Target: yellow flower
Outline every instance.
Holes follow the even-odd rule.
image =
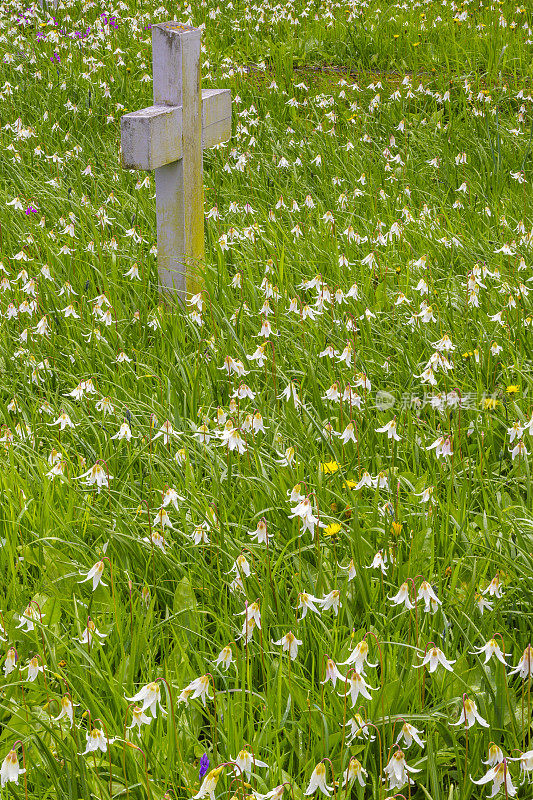
[[[519,386],[517,385],[508,385],[506,388],[506,392],[509,394],[514,394],[518,392],[519,390]]]
[[[499,401],[497,399],[490,397],[483,399],[482,406],[483,410],[492,411],[496,410],[497,406],[499,405]]]
[[[392,532],[397,536],[401,533],[402,529],[402,523],[394,521],[392,523]]]
[[[324,533],[327,536],[333,536],[337,534],[342,528],[342,526],[338,523],[331,523],[325,528]]]
[[[357,482],[350,479],[343,483],[343,488],[352,489],[356,487],[357,486]]]
[[[321,463],[320,466],[322,471],[326,474],[332,474],[339,470],[339,464],[335,461],[331,461],[329,462]]]

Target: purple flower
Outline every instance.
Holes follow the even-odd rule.
[[[205,752],[200,759],[200,763],[199,778],[202,779],[208,771],[209,765],[209,758]]]
[[[28,216],[31,213],[37,213],[37,209],[30,204],[26,210],[25,212]]]

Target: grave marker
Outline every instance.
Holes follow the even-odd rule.
[[[155,170],[159,289],[177,291],[182,300],[200,289],[199,278],[194,273],[204,256],[203,149],[228,140],[231,135],[231,92],[226,89],[201,90],[200,44],[201,30],[174,22],[166,22],[152,26],[153,91],[154,105],[136,112],[125,114],[121,120],[122,165],[127,169]]]

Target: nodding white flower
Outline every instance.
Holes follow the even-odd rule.
[[[389,783],[388,790],[400,789],[407,783],[411,784],[415,783],[410,779],[408,772],[420,772],[421,770],[408,766],[406,762],[404,753],[398,749],[391,757],[388,763],[384,769],[384,771]]]
[[[234,572],[238,575],[249,577],[251,573],[250,566],[245,556],[241,553],[237,558],[231,568],[229,572]]]
[[[209,796],[210,800],[215,800],[214,793],[221,773],[223,769],[223,765],[210,771],[205,777],[198,793],[194,796],[193,800],[202,800],[206,795]]]
[[[94,727],[92,730],[86,732],[86,747],[83,755],[99,750],[103,753],[107,752],[108,741],[102,730]],[[113,743],[115,739],[109,739],[109,744]]]
[[[178,500],[183,500],[183,498],[178,495],[177,491],[173,488],[169,486],[164,493],[162,499],[162,507],[164,508],[171,504],[173,505],[176,511],[180,511],[179,510]]]
[[[333,402],[339,402],[341,396],[338,387],[338,383],[334,382],[331,386],[326,392],[322,399],[327,399]]]
[[[210,687],[210,676],[204,675],[195,679],[187,685],[184,691],[191,693],[191,699],[201,698],[204,707],[206,703],[206,699],[213,699],[212,695],[209,693]]]
[[[501,787],[505,784],[505,788],[506,796],[514,796],[518,793],[516,789],[513,785],[505,757],[503,761],[490,768],[484,776],[480,780],[475,780],[471,778],[472,782],[478,785],[482,785],[493,782],[492,790],[488,797],[492,798],[498,793]]]
[[[517,665],[514,669],[510,671],[509,675],[519,674],[523,680],[533,675],[533,648],[530,643],[525,649],[522,656]]]
[[[354,431],[354,424],[350,421],[345,428],[343,432],[334,434],[339,437],[342,441],[345,446],[350,440],[355,443],[357,442]]]
[[[264,426],[263,418],[260,412],[256,411],[253,416],[252,423],[252,430],[254,434],[259,432],[266,433],[266,430]]]
[[[96,484],[98,493],[99,493],[103,485],[109,487],[109,481],[113,479],[113,476],[108,474],[104,467],[99,463],[95,463],[90,469],[78,477],[80,480],[84,478],[87,486],[91,486]]]
[[[320,610],[316,608],[315,603],[321,604],[320,599],[306,592],[300,592],[298,596],[297,608],[302,610],[300,621],[304,619],[307,613],[308,608],[315,613],[320,614]]]
[[[222,649],[218,655],[216,662],[216,666],[220,666],[221,664],[226,671],[233,662],[233,655],[232,650],[229,644]]]
[[[338,356],[338,352],[334,349],[332,345],[327,345],[324,350],[319,353],[319,357],[321,358],[326,357],[333,358],[337,356]]]
[[[225,370],[229,377],[234,372],[239,378],[249,373],[245,371],[243,363],[239,359],[234,359],[229,355],[225,358],[223,367],[218,368],[221,370]]]
[[[394,744],[399,744],[403,738],[406,748],[410,747],[414,740],[420,747],[424,748],[425,742],[419,737],[421,732],[408,722],[404,722],[400,732]]]
[[[28,673],[27,677],[28,681],[33,682],[37,678],[39,673],[44,671],[44,667],[40,664],[37,656],[32,657],[24,668],[27,669]]]
[[[441,650],[437,647],[433,645],[427,652],[423,658],[422,664],[418,665],[415,665],[415,668],[420,668],[429,665],[429,672],[432,673],[436,670],[440,663],[447,671],[453,671],[452,665],[456,661],[448,661]]]
[[[297,656],[298,651],[298,647],[302,645],[302,641],[297,639],[295,635],[290,631],[281,638],[281,639],[277,641],[273,641],[274,645],[282,646],[283,652],[288,652],[291,660],[295,660]]]
[[[299,503],[303,500],[305,496],[301,494],[301,484],[296,484],[292,489],[287,491],[287,494],[291,503]]]
[[[323,597],[321,601],[324,612],[332,608],[335,616],[337,616],[341,605],[340,600],[340,590],[335,589]]]
[[[102,580],[105,565],[103,559],[93,565],[88,572],[86,577],[80,583],[86,582],[92,579],[93,587],[93,592],[101,582],[103,587],[107,585]]]
[[[21,628],[25,625],[24,632],[30,632],[34,630],[34,623],[40,620],[40,616],[39,612],[37,608],[30,604],[26,608],[22,615],[20,617],[20,621],[16,628]]]
[[[431,605],[433,601],[433,603],[441,606],[441,601],[437,597],[431,586],[427,581],[423,581],[418,591],[417,600],[424,600],[425,606],[424,611],[429,613],[432,609]]]
[[[0,770],[0,781],[2,789],[6,783],[11,782],[18,784],[19,775],[24,774],[26,770],[20,768],[16,752],[14,748],[8,752],[2,763]]]
[[[228,420],[221,435],[221,444],[226,445],[229,451],[236,451],[240,454],[246,453],[247,446],[245,441],[238,430],[233,425],[232,421]]]
[[[500,579],[498,572],[496,574],[482,593],[483,595],[487,593],[492,596],[498,598],[502,598],[502,591]]]
[[[508,761],[520,761],[520,772],[526,777],[527,773],[533,771],[533,749],[523,753],[517,758],[509,758]]]
[[[159,549],[164,553],[166,553],[165,539],[162,533],[158,530],[153,530],[149,537],[143,537],[143,542],[148,542]]]
[[[370,742],[374,741],[376,738],[369,727],[369,722],[364,720],[360,714],[356,713],[353,718],[350,719],[348,723],[350,730],[349,736],[351,740],[362,737],[366,739]]]
[[[161,692],[159,682],[151,682],[143,686],[133,697],[125,698],[130,702],[142,702],[142,711],[149,709],[153,718],[156,718],[158,706],[164,716],[166,716],[166,712],[161,704]]]
[[[4,663],[4,674],[6,678],[15,668],[18,657],[17,653],[15,649],[11,647],[7,652],[6,657]]]
[[[356,576],[356,571],[353,558],[351,559],[348,565],[348,567],[344,568],[345,567],[340,567],[343,569],[347,569],[348,573],[348,582],[352,581]]]
[[[258,800],[280,800],[284,792],[285,788],[285,783],[276,787],[268,793],[264,794],[259,793],[253,789],[251,790],[254,797]]]
[[[467,729],[473,726],[477,722],[483,727],[490,727],[486,720],[479,715],[475,701],[465,696],[463,700],[463,704],[460,715],[456,723],[451,723],[451,725],[456,726],[463,725]]]
[[[493,743],[489,747],[487,760],[482,762],[483,763],[489,766],[493,766],[497,764],[502,762],[504,758],[503,752],[499,746]]]
[[[433,443],[426,448],[427,451],[434,449],[437,458],[443,457],[443,458],[449,455],[453,455],[453,451],[450,437],[441,436],[436,439]]]
[[[354,757],[352,757],[349,762],[348,766],[343,775],[343,786],[346,787],[351,784],[357,779],[361,787],[365,787],[365,780],[364,780],[368,773],[362,766],[360,762]]]
[[[494,657],[507,667],[507,663],[498,642],[493,637],[481,647],[473,651],[474,654],[478,654],[485,653],[485,659],[484,664],[487,664],[493,655]]]
[[[67,717],[70,723],[71,729],[74,723],[74,706],[71,699],[69,695],[64,695],[61,699],[61,707],[59,715],[53,721],[60,721],[63,717]]]
[[[302,405],[298,395],[298,387],[292,380],[285,388],[282,392],[278,399],[283,399],[288,402],[291,398],[296,408]]]
[[[177,437],[178,433],[174,430],[172,425],[168,419],[163,424],[159,430],[153,437],[154,441],[160,437],[163,437],[163,442],[165,445],[169,443],[172,437]]]
[[[256,767],[268,768],[268,764],[256,758],[249,751],[242,749],[238,754],[236,758],[232,759],[246,777],[248,781],[250,781],[252,770]]]
[[[328,786],[326,780],[326,765],[321,761],[313,770],[308,786],[304,794],[306,796],[312,795],[318,789],[324,794],[329,797],[333,787]]]
[[[61,412],[58,418],[53,422],[49,425],[59,425],[61,431],[68,427],[74,428],[76,424],[72,422],[68,414]]]
[[[164,507],[161,507],[158,511],[154,518],[152,525],[155,527],[160,526],[162,529],[166,527],[173,529],[168,513]]]
[[[386,575],[388,567],[387,564],[390,559],[387,553],[380,549],[375,555],[371,564],[365,568],[370,569],[380,569],[383,575]]]
[[[326,670],[325,679],[320,683],[325,684],[331,682],[333,689],[336,686],[337,680],[344,682],[346,678],[339,671],[337,666],[334,661],[329,657],[326,662]]]
[[[125,439],[129,442],[131,440],[132,436],[131,428],[127,422],[124,422],[120,427],[118,432],[111,437],[112,440],[121,440]]]
[[[475,592],[475,602],[482,616],[485,608],[492,610],[493,606],[488,600],[486,600],[482,594],[478,592]]]
[[[403,604],[408,611],[412,609],[416,606],[411,602],[409,592],[409,583],[406,581],[401,585],[399,590],[395,596],[389,598],[390,602],[394,605],[398,605]]]
[[[258,542],[258,544],[268,543],[269,536],[267,532],[267,523],[265,519],[259,520],[255,531],[248,531],[248,535],[249,535]]]
[[[238,613],[238,615],[244,615],[247,620],[253,619],[258,628],[261,628],[261,621],[260,606],[256,601],[250,604],[246,604],[244,611]]]
[[[511,455],[513,462],[517,456],[520,458],[529,455],[529,453],[523,440],[520,440],[511,451]]]
[[[86,627],[78,641],[83,644],[92,645],[93,641],[93,636],[96,636],[102,639],[106,638],[106,634],[102,634],[96,627],[93,621],[89,617]]]
[[[356,671],[362,675],[364,675],[364,668],[365,664],[368,660],[369,650],[369,646],[365,638],[364,640],[359,641],[348,657],[347,661],[341,663],[344,665],[353,665]],[[366,663],[368,667],[375,668],[377,664]]]
[[[340,694],[339,697],[350,696],[352,703],[352,708],[355,707],[357,699],[360,694],[368,700],[372,700],[369,690],[374,692],[375,688],[366,683],[361,674],[354,670],[349,676],[349,679],[345,694]]]
[[[358,490],[364,487],[373,488],[373,483],[372,476],[367,472],[369,471],[364,470],[359,481],[354,488]]]
[[[319,521],[319,517],[314,515],[312,503],[308,496],[291,509],[292,513],[289,515],[289,519],[299,517],[303,523],[299,534],[302,535],[308,530],[314,537],[315,526],[324,528],[326,525]]]
[[[511,427],[507,428],[507,432],[509,436],[510,442],[511,444],[515,439],[519,439],[522,437],[524,430],[519,421],[515,421]]]
[[[132,719],[132,724],[128,728],[130,730],[136,726],[138,735],[140,736],[141,726],[144,724],[148,724],[151,722],[151,718],[145,714],[141,706],[135,706],[131,709]]]

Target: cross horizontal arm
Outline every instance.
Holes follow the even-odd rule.
[[[183,155],[182,140],[182,106],[155,105],[123,116],[121,120],[121,146],[123,168],[130,169],[152,170],[181,159]],[[202,91],[202,148],[208,148],[227,140],[231,137],[231,92],[225,89],[208,89]]]

